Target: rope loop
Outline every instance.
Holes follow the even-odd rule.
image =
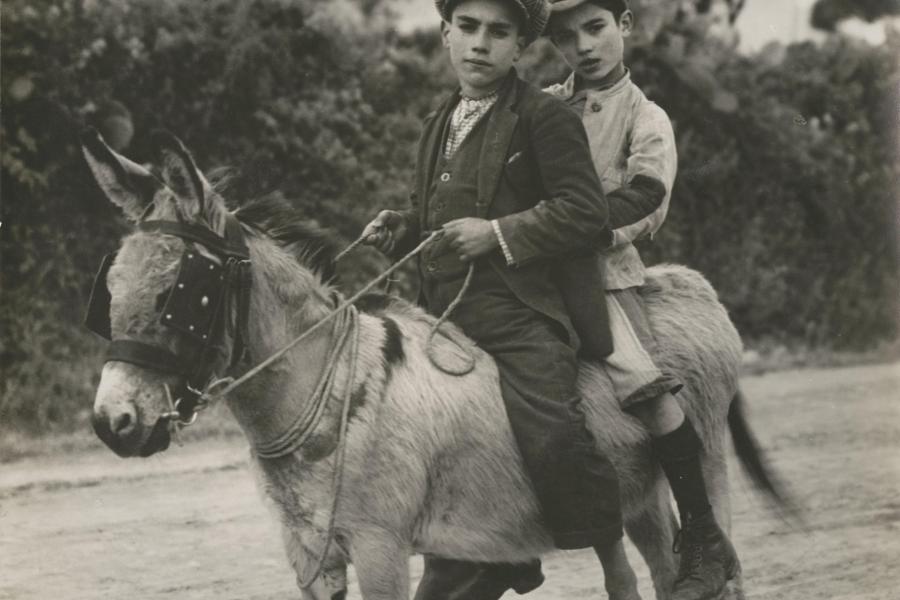
[[[470,353],[465,354],[467,359],[463,367],[448,366],[441,363],[434,349],[434,337],[439,332],[442,325],[447,321],[454,310],[460,303],[468,290],[474,273],[474,262],[470,262],[462,287],[453,300],[430,329],[426,342],[426,355],[433,366],[444,373],[455,376],[463,376],[474,370],[476,363],[475,357]],[[441,332],[447,339],[451,339],[456,346],[460,348],[459,344]]]

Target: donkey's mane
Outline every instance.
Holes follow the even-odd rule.
[[[270,195],[250,201],[239,208],[233,213],[242,223],[261,232],[295,257],[297,261],[313,271],[326,282],[331,281],[335,276],[335,257],[338,251],[335,236],[313,222],[302,217],[296,209],[280,196]]]
[[[262,233],[286,250],[301,264],[322,278],[324,283],[336,283],[335,258],[339,252],[338,240],[334,234],[305,218],[287,201],[280,195],[275,194],[258,198],[241,205],[233,214],[244,224]],[[431,323],[434,318],[414,304],[400,297],[381,293],[368,293],[354,303],[361,311],[377,316],[398,316]],[[450,322],[442,327],[445,334],[462,335]]]

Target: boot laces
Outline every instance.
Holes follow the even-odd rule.
[[[673,552],[681,555],[681,557],[678,574],[676,578],[676,583],[692,578],[700,579],[699,573],[700,573],[703,561],[703,546],[701,542],[692,535],[689,530],[682,529],[677,532],[673,544]]]

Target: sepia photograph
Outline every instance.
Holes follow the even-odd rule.
[[[512,600],[894,600],[900,584],[900,0],[5,0],[0,12],[0,600]]]

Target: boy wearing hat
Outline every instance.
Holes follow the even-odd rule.
[[[625,0],[551,0],[551,17],[547,32],[574,72],[565,82],[547,90],[564,99],[582,118],[589,140],[594,164],[609,203],[614,243],[604,254],[608,310],[614,349],[605,364],[623,409],[637,416],[651,432],[654,450],[669,481],[681,515],[681,566],[673,591],[673,600],[704,600],[717,597],[740,567],[732,546],[716,522],[708,500],[699,457],[703,445],[673,395],[682,387],[673,375],[661,371],[652,360],[654,340],[638,289],[644,282],[645,268],[632,242],[655,234],[666,215],[678,164],[672,126],[664,110],[648,100],[632,81],[623,61],[625,39],[631,34],[634,17]]]
[[[442,314],[461,289],[470,264],[474,265],[471,283],[452,315],[453,321],[496,360],[504,404],[545,521],[558,547],[606,549],[621,539],[622,527],[617,476],[608,461],[597,454],[575,389],[578,339],[556,278],[564,255],[610,245],[605,198],[592,164],[587,138],[579,118],[562,102],[521,81],[512,67],[525,47],[540,35],[550,13],[546,0],[437,0],[443,41],[460,87],[424,120],[409,210],[381,212],[367,227],[363,238],[389,255],[402,256],[435,230],[443,231],[439,240],[424,249],[419,258],[422,302],[432,314]],[[521,594],[538,586],[543,579],[538,561],[525,565],[499,565],[426,557],[426,571],[416,596],[418,600],[494,600],[511,587]]]

